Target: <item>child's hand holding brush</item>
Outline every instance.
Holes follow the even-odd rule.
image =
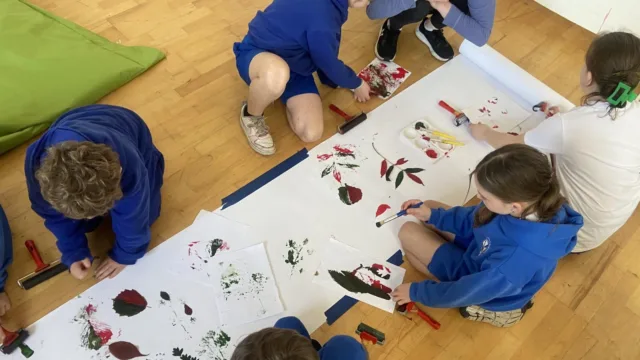
[[[414,199],[406,201],[402,204],[402,210],[406,211],[407,215],[411,215],[423,222],[427,222],[431,216],[431,212],[430,201],[423,202],[419,200]]]

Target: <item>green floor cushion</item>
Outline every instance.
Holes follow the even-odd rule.
[[[0,155],[28,140],[44,130],[62,113],[72,108],[93,103],[138,76],[164,58],[164,54],[156,49],[145,47],[127,47],[113,43],[77,25],[21,0],[0,0]]]

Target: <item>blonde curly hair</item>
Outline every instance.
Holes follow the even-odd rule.
[[[37,180],[40,186],[42,196],[53,208],[65,216],[72,219],[89,219],[106,214],[123,195],[120,185],[121,177],[121,166],[118,154],[106,145],[89,142],[66,141],[50,147],[35,174]]]

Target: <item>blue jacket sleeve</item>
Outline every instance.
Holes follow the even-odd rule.
[[[110,212],[112,219],[112,227],[116,236],[115,244],[109,254],[110,257],[119,264],[130,265],[135,264],[137,260],[143,257],[149,245],[151,239],[150,224],[150,191],[149,180],[145,169],[135,176],[137,182],[132,190],[125,195]]]
[[[339,45],[339,41],[333,33],[322,31],[312,31],[307,34],[307,40],[309,45],[311,58],[315,64],[334,85],[349,89],[356,89],[361,85],[362,81],[353,70],[338,59]]]
[[[483,46],[488,42],[493,26],[495,16],[496,0],[469,0],[468,4],[470,16],[465,14],[458,8],[452,4],[450,11],[444,19],[444,24],[452,28],[463,37],[478,46]]]
[[[3,244],[0,244],[0,293],[4,291],[5,286],[8,275],[7,269],[13,260],[12,236],[6,216],[1,206],[0,207],[0,240]]]
[[[478,208],[476,206],[472,207],[454,207],[448,210],[440,209],[432,209],[432,213],[428,223],[431,224],[440,230],[452,233],[456,235],[456,241],[462,244],[468,244],[473,237],[474,212]]]
[[[366,10],[367,16],[371,19],[381,19],[391,17],[396,15],[408,9],[415,8],[416,4],[416,0],[372,0],[368,6]]]
[[[494,268],[465,276],[456,281],[439,283],[431,280],[412,284],[410,288],[410,297],[412,301],[416,301],[430,307],[447,308],[463,307],[473,305],[477,305],[485,303],[493,299],[510,295],[519,290],[516,286],[511,283],[500,271]]]

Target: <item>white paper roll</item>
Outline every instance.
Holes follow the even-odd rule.
[[[459,52],[474,63],[498,82],[504,85],[511,93],[516,94],[530,106],[532,106],[542,101],[547,101],[550,105],[559,106],[564,112],[576,106],[570,102],[540,81],[489,46],[478,47],[469,41],[465,40],[460,47]]]

